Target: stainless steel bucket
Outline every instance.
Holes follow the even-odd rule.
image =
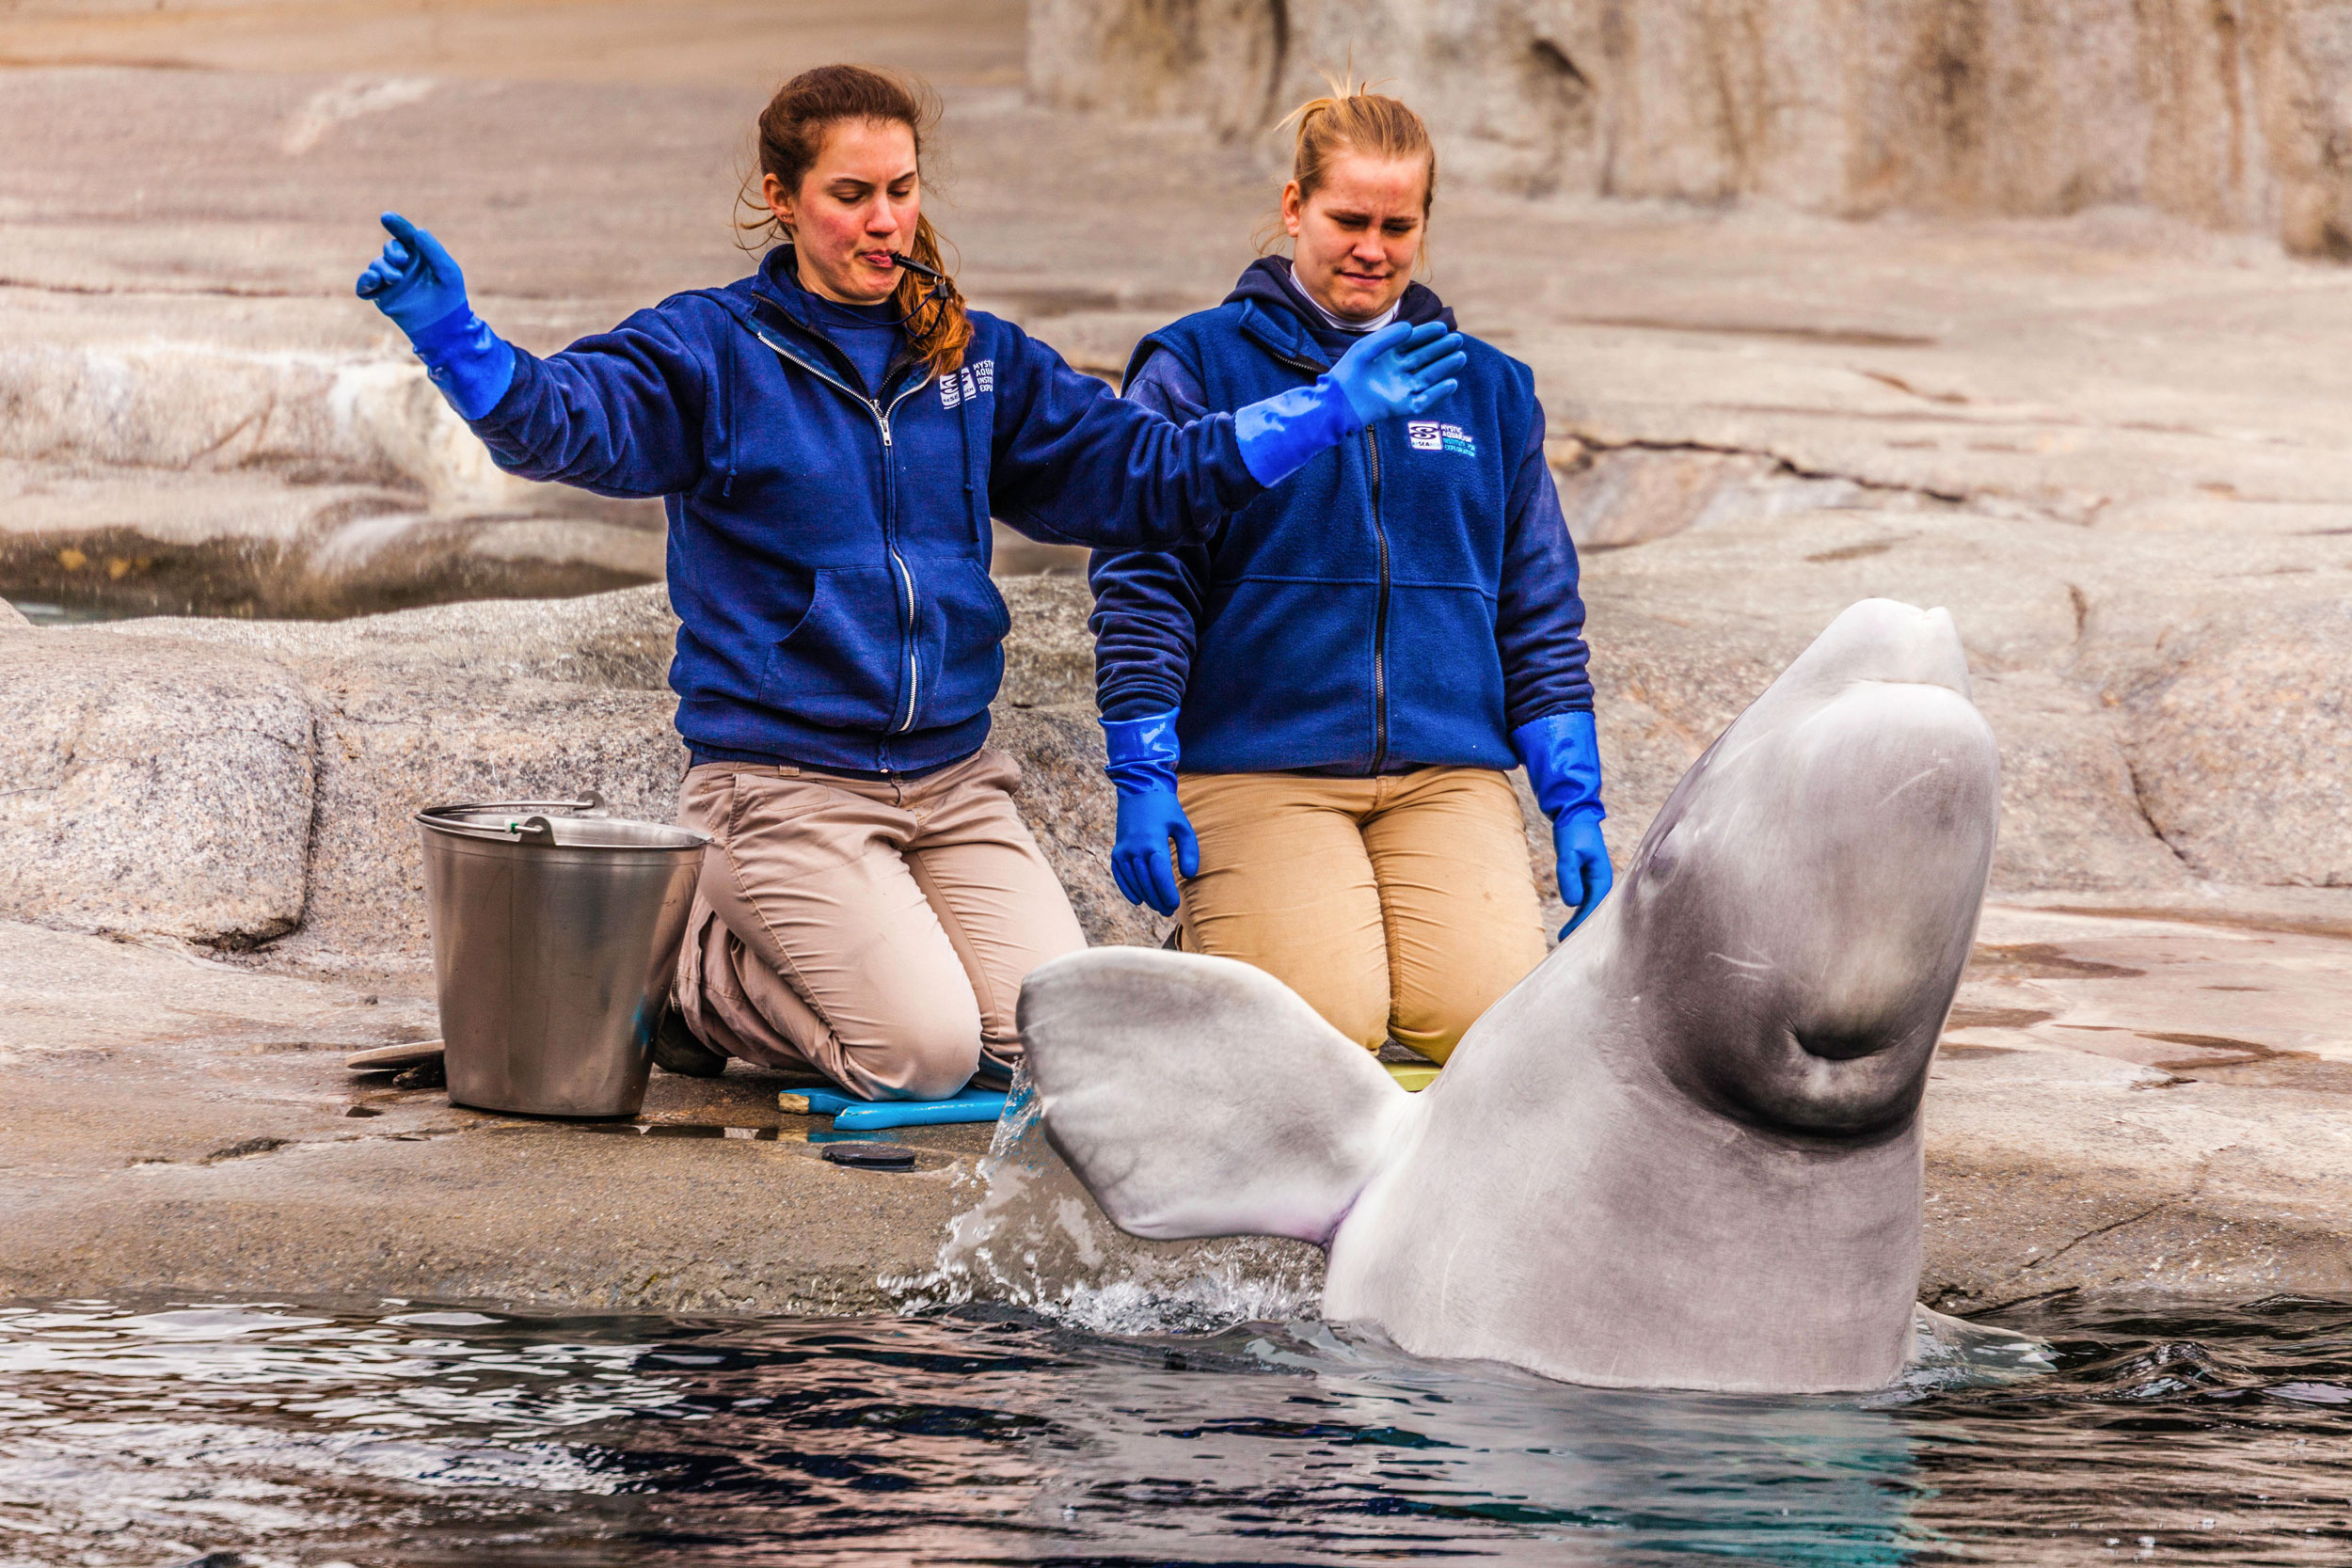
[[[588,1117],[633,1116],[642,1106],[650,1067],[650,1046],[666,1003],[707,834],[663,824],[579,815],[603,805],[593,794],[585,801],[466,804],[430,808],[418,813],[450,1096],[453,1101],[493,1111]]]

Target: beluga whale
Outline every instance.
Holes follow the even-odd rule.
[[[1248,1234],[1298,1238],[1327,1248],[1324,1318],[1372,1331],[1416,1356],[1499,1360],[1563,1382],[1779,1394],[1873,1390],[1898,1378],[1911,1347],[1921,1252],[1922,1100],[1931,1057],[1971,949],[1993,856],[2000,788],[1994,737],[1970,699],[1966,658],[1949,612],[1871,599],[1849,608],[1714,741],[1674,788],[1609,900],[1473,1025],[1433,1085],[1413,1095],[1275,978],[1238,961],[1139,948],[1093,948],[1039,967],[1020,997],[1019,1022],[1047,1137],[1117,1226],[1152,1240]]]

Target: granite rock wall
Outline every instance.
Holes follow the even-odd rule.
[[[2215,227],[2273,233],[2296,253],[2352,257],[2352,8],[2324,0],[1030,0],[1029,76],[1032,92],[1050,103],[1145,115],[1200,114],[1231,136],[1257,135],[1335,71],[1388,82],[1438,129],[1447,174],[1518,191],[1715,202],[1753,197],[1849,217],[1896,211],[2044,216],[2106,204],[2144,204]]]
[[[621,815],[668,820],[685,764],[664,680],[675,624],[661,588],[650,587],[569,600],[474,602],[333,623],[154,620],[72,629],[0,629],[0,916],[67,929],[183,941],[279,969],[322,975],[421,974],[429,961],[415,811],[425,803],[603,795]],[[1976,697],[2000,741],[2005,779],[1997,889],[2176,891],[2199,882],[2316,886],[2352,884],[2342,780],[2352,727],[2338,678],[2352,656],[2343,605],[2315,598],[2223,610],[2145,648],[2120,635],[2065,671],[2001,657],[2000,616],[1963,617],[1978,670]],[[1613,856],[1623,868],[1682,771],[1835,612],[1682,619],[1645,610],[1613,587],[1596,601],[1596,683]],[[1108,875],[1115,813],[1092,704],[1085,584],[1043,576],[1003,583],[1015,620],[993,740],[1023,767],[1018,800],[1094,942],[1157,943],[1168,923],[1125,902]],[[1555,919],[1549,834],[1521,785],[1532,867]]]
[[[564,600],[471,602],[330,623],[156,618],[59,630],[0,626],[0,916],[71,930],[171,939],[286,971],[356,977],[421,974],[430,962],[416,813],[423,804],[604,795],[615,814],[668,821],[686,763],[665,679],[676,624],[660,586]],[[993,740],[1023,764],[1019,802],[1095,942],[1157,942],[1168,925],[1119,896],[1107,872],[1114,812],[1094,717],[1085,586],[1070,578],[1027,578],[1004,584],[1016,617]]]

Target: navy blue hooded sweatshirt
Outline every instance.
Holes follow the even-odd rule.
[[[1421,419],[1390,420],[1317,457],[1194,542],[1142,550],[1098,549],[1091,563],[1099,705],[1106,720],[1133,720],[1175,710],[1184,769],[1203,772],[1305,771],[1367,776],[1422,766],[1515,767],[1510,732],[1537,718],[1593,707],[1577,562],[1543,451],[1543,418],[1529,367],[1468,336],[1460,388]],[[1284,259],[1260,259],[1217,309],[1189,316],[1144,339],[1129,363],[1129,394],[1177,420],[1210,418],[1314,380],[1347,345],[1299,293]],[[1416,283],[1400,300],[1400,320],[1454,322],[1435,293]]]
[[[1171,546],[1263,491],[1246,467],[1230,417],[1183,427],[1119,397],[1008,322],[972,310],[973,338],[957,374],[935,378],[920,361],[893,365],[878,393],[828,333],[826,304],[798,286],[783,248],[754,276],[723,288],[683,293],[545,359],[518,350],[511,387],[473,428],[504,470],[611,495],[666,499],[669,593],[681,622],[670,679],[680,699],[676,725],[698,758],[791,763],[849,772],[923,772],[961,759],[982,745],[1002,672],[1008,610],[991,580],[992,515],[1043,541],[1133,547]]]

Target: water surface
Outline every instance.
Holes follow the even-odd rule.
[[[2283,1299],[2248,1307],[2117,1309],[2040,1303],[2001,1321],[2049,1337],[2056,1370],[2037,1375],[1961,1354],[1867,1400],[1763,1400],[1579,1390],[1492,1366],[1422,1363],[1306,1321],[1183,1334],[1101,1334],[1008,1307],[841,1321],[529,1316],[406,1307],[342,1314],[276,1304],[63,1303],[0,1307],[0,1564],[162,1565],[221,1550],[261,1564],[1266,1563],[1490,1560],[1631,1565],[1728,1559],[1788,1563],[2093,1562],[2341,1563],[2352,1556],[2352,1305]]]

